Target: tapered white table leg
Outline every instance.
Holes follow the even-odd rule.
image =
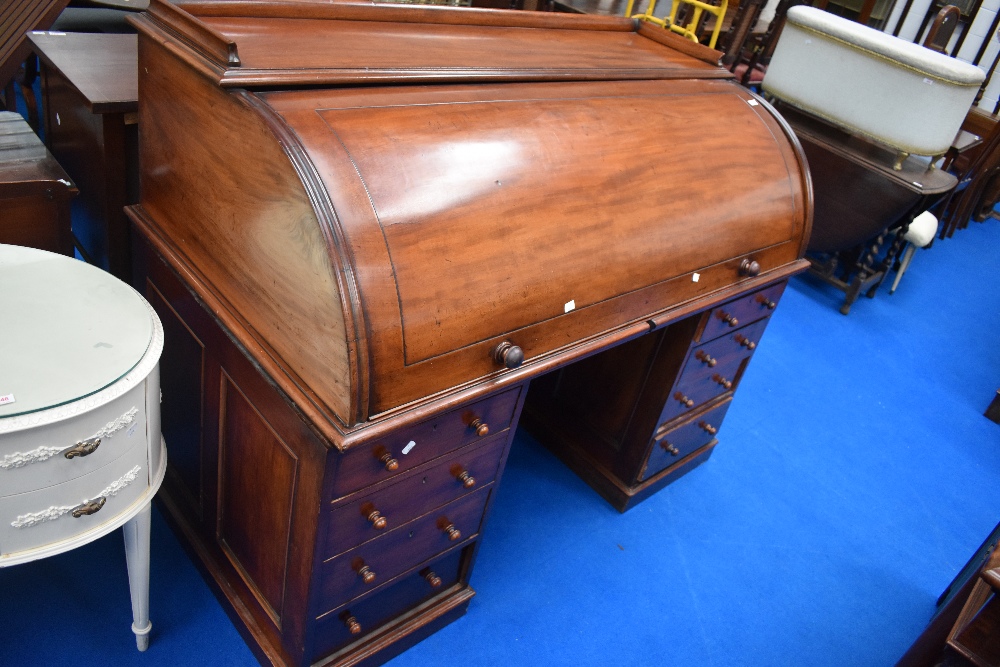
[[[138,650],[143,652],[148,648],[151,625],[149,618],[149,569],[150,549],[151,505],[147,504],[137,515],[123,526],[133,617],[132,631],[135,633]]]

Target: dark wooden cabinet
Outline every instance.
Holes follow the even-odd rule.
[[[167,336],[162,373],[164,435],[171,448],[171,468],[163,492],[169,516],[198,555],[247,641],[263,662],[288,665],[380,663],[465,612],[476,553],[526,400],[535,423],[556,435],[546,440],[622,508],[706,459],[736,387],[787,278],[800,270],[812,212],[806,164],[790,130],[766,104],[733,82],[713,51],[629,20],[484,10],[304,2],[153,3],[138,20],[141,201],[128,210],[135,227],[134,280],[160,314]]]
[[[138,202],[138,129],[136,123],[137,96],[136,35],[39,32],[28,35],[28,40],[42,64],[42,90],[46,144],[80,188],[80,216],[74,229],[75,242],[82,255],[89,261],[128,282],[130,269],[128,223],[123,207]]]
[[[0,243],[32,247],[71,256],[73,251],[70,217],[70,203],[78,191],[73,182],[20,115],[13,112],[0,111],[0,235]]]

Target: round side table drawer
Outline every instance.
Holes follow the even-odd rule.
[[[165,475],[167,453],[160,432],[159,359],[163,349],[163,327],[151,306],[133,288],[98,268],[70,258],[30,248],[0,244],[0,341],[0,513],[0,569],[70,551],[122,527],[132,606],[132,630],[140,652],[148,647],[151,628],[148,599],[151,501]]]
[[[138,442],[147,442],[147,424],[145,386],[141,383],[122,396],[97,409],[87,410],[86,399],[80,403],[83,414],[36,428],[4,435],[0,439],[0,498],[23,494],[84,476],[102,468],[121,456]]]
[[[116,518],[145,496],[150,487],[145,437],[134,439],[136,445],[131,447],[120,457],[103,468],[57,485],[22,494],[0,498],[0,558],[21,552],[76,538],[85,541],[84,534],[99,529]]]

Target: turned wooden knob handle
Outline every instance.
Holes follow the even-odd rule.
[[[675,446],[666,441],[663,441],[660,443],[662,448],[673,456],[677,456],[679,453],[679,449]]]
[[[736,334],[735,340],[742,346],[749,350],[754,350],[756,346],[755,342],[747,338],[741,334]]]
[[[756,301],[761,305],[769,310],[774,310],[776,307],[776,302],[772,301],[762,294],[757,294]]]
[[[675,399],[681,403],[681,405],[687,408],[690,408],[694,406],[694,401],[685,395],[678,391],[675,395]]]
[[[713,375],[713,380],[717,383],[722,386],[727,390],[732,388],[732,382],[726,378],[718,374]]]
[[[757,261],[748,259],[743,259],[739,266],[739,273],[744,276],[753,277],[759,275],[761,267]]]
[[[365,584],[371,584],[375,581],[376,577],[375,573],[371,569],[368,565],[361,565],[356,571],[359,576]]]
[[[376,530],[383,530],[387,525],[387,521],[385,517],[381,515],[378,510],[372,510],[366,517],[368,520]]]
[[[479,437],[483,437],[489,434],[489,428],[488,424],[484,422],[478,417],[469,422],[469,427],[474,430]]]
[[[517,368],[524,361],[524,354],[521,348],[509,342],[505,341],[496,346],[493,351],[492,355],[495,361],[500,364],[509,369]]]
[[[356,635],[362,633],[362,628],[358,621],[353,615],[347,614],[344,618],[344,623],[347,628],[352,635]]]
[[[706,422],[702,421],[703,422],[699,422],[699,427],[711,435],[715,435],[717,432],[717,428]]]
[[[717,364],[717,359],[713,358],[707,353],[703,349],[695,354],[697,359],[701,361],[709,367],[715,367]]]
[[[461,537],[461,533],[453,524],[449,523],[443,528],[443,532],[448,536],[449,541],[458,541]]]
[[[719,311],[719,317],[722,321],[726,323],[731,327],[736,327],[739,323],[738,319],[731,315],[723,311]]]
[[[442,584],[442,580],[436,573],[429,569],[426,569],[420,573],[432,588],[439,588]]]
[[[464,488],[472,488],[476,484],[475,478],[471,475],[466,470],[462,470],[459,474],[456,475],[456,479],[462,484]]]
[[[376,456],[383,465],[386,470],[390,472],[393,472],[397,470],[399,466],[398,460],[393,457],[391,453],[382,450],[381,452],[376,452]]]

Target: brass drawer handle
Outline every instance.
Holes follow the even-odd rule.
[[[74,518],[79,518],[86,515],[91,515],[99,511],[106,504],[106,497],[101,496],[97,498],[86,502],[74,508],[71,513]]]
[[[733,385],[731,381],[724,377],[718,374],[714,374],[712,378],[714,382],[718,384],[728,390],[732,388]]]
[[[488,424],[484,422],[478,417],[469,422],[469,428],[475,431],[477,436],[484,437],[489,434],[489,428]]]
[[[696,353],[695,357],[700,361],[705,364],[710,368],[716,367],[717,363],[717,359],[713,358],[707,353],[703,350],[701,350]]]
[[[705,421],[700,421],[698,426],[708,433],[713,436],[717,434],[717,428]]]
[[[418,573],[425,579],[432,588],[439,588],[442,584],[442,579],[434,572],[429,568],[425,568]]]
[[[675,446],[664,440],[660,444],[662,448],[672,456],[676,457],[679,453],[679,449]]]
[[[755,349],[757,345],[756,342],[753,341],[741,334],[737,334],[734,339],[742,346],[751,351]]]
[[[774,310],[776,307],[776,302],[769,299],[763,294],[758,294],[755,299],[758,303],[769,310]]]
[[[685,408],[690,408],[694,406],[694,401],[682,393],[677,391],[673,397]]]
[[[101,443],[101,437],[95,437],[77,442],[77,444],[67,449],[62,452],[63,456],[67,459],[72,459],[76,457],[85,457],[97,450]]]

